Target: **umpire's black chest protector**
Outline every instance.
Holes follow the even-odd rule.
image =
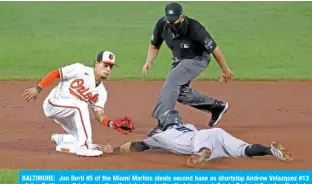
[[[192,32],[196,31],[191,29],[197,26],[191,25],[196,23],[192,21],[188,21],[188,22],[185,34],[182,34],[176,33],[169,28],[170,27],[166,25],[163,30],[162,35],[161,35],[164,40],[165,41],[167,46],[172,50],[172,53],[176,58],[181,59],[188,59],[193,58],[197,56],[201,56],[203,55],[205,51],[205,47],[203,46],[198,42],[192,39],[190,36]]]

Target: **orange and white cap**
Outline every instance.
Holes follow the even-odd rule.
[[[116,58],[114,54],[112,52],[108,51],[102,51],[98,53],[97,58],[97,62],[103,62],[107,64],[110,64],[115,65],[117,66],[116,62],[115,58]]]

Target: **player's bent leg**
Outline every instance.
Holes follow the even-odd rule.
[[[152,116],[157,119],[164,113],[169,110],[171,110],[175,108],[176,102],[177,101],[181,85],[177,79],[178,78],[175,77],[180,75],[178,73],[182,70],[178,68],[176,68],[169,74],[163,86],[162,87],[155,106],[153,112],[152,111]]]
[[[76,125],[75,125],[73,117],[69,117],[65,118],[53,119],[56,123],[60,125],[67,133],[68,134],[53,134],[52,133],[51,140],[57,144],[68,144],[66,143],[74,144],[78,144],[78,140],[77,131]]]
[[[61,145],[56,148],[57,151],[70,149],[71,150],[72,150],[72,146],[74,145],[75,147],[74,151],[70,151],[72,153],[76,153],[77,148],[79,145],[78,137],[78,133],[76,125],[76,123],[71,123],[76,121],[73,116],[72,118],[68,117],[70,118],[65,118],[61,120],[54,119],[55,123],[56,122],[63,127],[63,129],[69,134],[52,134],[51,139],[54,142],[58,145]],[[96,144],[88,144],[89,149],[101,149],[101,146]],[[69,144],[70,148],[64,148],[64,145],[68,146]]]
[[[189,86],[190,83],[184,84],[186,85],[181,86],[180,91],[178,98],[178,102],[184,104],[182,105],[187,105],[202,111],[207,112],[211,112],[211,108],[214,103],[215,103],[216,99],[209,97],[195,90],[190,87]]]
[[[99,156],[103,154],[103,152],[98,150],[90,149],[89,151],[89,147],[92,147],[92,137],[91,124],[89,114],[88,104],[83,102],[79,100],[71,100],[47,99],[44,104],[44,110],[47,117],[54,119],[66,119],[67,125],[74,125],[70,128],[63,126],[64,130],[71,133],[73,136],[77,137],[78,144],[78,148],[76,154],[80,156]],[[62,125],[66,125],[66,123],[62,123]]]
[[[279,143],[275,141],[271,142],[271,147],[264,146],[260,144],[249,144],[241,140],[234,137],[222,129],[218,128],[214,128],[212,129],[200,130],[196,135],[193,142],[194,152],[200,152],[200,149],[205,148],[210,149],[211,153],[210,157],[204,161],[217,158],[226,157],[247,157],[260,156],[271,155],[277,158],[282,161],[289,162],[293,160],[293,157],[291,153]]]
[[[179,95],[181,86],[196,78],[200,73],[204,71],[205,67],[199,66],[195,64],[189,63],[193,61],[192,60],[188,60],[186,59],[179,62],[171,71],[167,77],[165,82],[161,89],[160,93],[157,100],[156,104],[152,113],[152,116],[157,119],[164,113],[169,110],[170,110],[174,109]],[[148,134],[149,137],[160,129],[158,123]]]
[[[46,116],[47,117],[53,119],[57,119],[61,120],[66,118],[68,117],[72,117],[75,112],[75,110],[73,107],[73,100],[65,99],[60,99],[46,98],[43,104],[43,111]],[[58,121],[57,123],[59,123]]]
[[[158,99],[152,114],[154,118],[157,118],[164,113],[169,110],[175,109],[174,108],[176,103],[179,95],[181,86],[182,86],[188,83],[194,79],[198,76],[204,71],[207,66],[207,64],[202,66],[197,63],[193,63],[196,61],[189,59],[183,59],[173,68],[167,77],[159,95]],[[208,64],[208,61],[204,61],[202,62],[207,62]]]
[[[93,144],[92,143],[92,131],[89,113],[89,110],[87,104],[81,102],[77,104],[78,109],[79,107],[79,113],[75,114],[78,137],[79,147],[76,154],[79,156],[92,156],[90,157],[96,156],[100,156],[104,153],[96,148],[97,145]]]
[[[92,142],[92,131],[89,113],[88,104],[79,101],[75,103],[77,112],[74,117],[77,129],[78,139],[78,144],[79,146],[77,150],[76,155],[81,156],[93,157],[100,156],[104,153],[103,152],[94,148]]]
[[[224,130],[220,128],[213,128],[212,130],[216,131],[215,132],[216,138],[216,144],[220,145],[225,151],[225,154],[230,157],[246,157],[245,150],[246,147],[250,145],[250,144],[247,143],[240,139],[236,138]]]
[[[148,137],[150,137],[158,133],[161,133],[161,125],[159,122],[159,117],[164,113],[169,110],[170,110],[174,109],[179,95],[180,88],[184,83],[188,82],[188,80],[184,81],[182,76],[181,76],[184,72],[186,76],[187,70],[183,67],[178,66],[170,72],[163,86],[162,87],[152,114],[153,117],[157,119],[157,121],[158,121],[156,125],[152,130],[148,132]]]
[[[79,101],[75,103],[76,111],[75,115],[74,116],[75,124],[77,128],[78,139],[78,143],[80,146],[84,146],[88,148],[88,144],[90,144],[92,143],[92,139],[91,124],[89,114],[88,104],[87,104],[83,102]]]
[[[186,93],[190,96],[194,95],[197,99],[193,99],[197,101],[199,96],[201,101],[196,103],[190,103],[190,100],[187,105],[189,105],[195,108],[205,111],[210,111],[211,113],[211,118],[208,123],[210,127],[217,125],[217,124],[222,117],[225,112],[227,112],[228,108],[228,103],[223,101],[215,100],[213,102],[213,99],[209,97],[199,93],[194,90],[190,90]],[[199,57],[192,59],[181,60],[181,64],[184,65],[188,70],[188,71],[194,78],[198,76],[206,69],[209,64],[210,60],[210,57],[208,57],[202,56],[204,57]],[[179,101],[183,101],[181,96]]]
[[[180,90],[180,93],[178,98],[178,102],[183,103],[181,104],[187,105],[202,111],[211,113],[211,117],[208,123],[210,127],[217,125],[217,124],[225,113],[227,112],[228,108],[229,107],[228,102],[216,100],[217,99],[212,98],[200,93],[197,91],[191,88],[190,88],[187,83],[186,85],[182,86]]]
[[[194,147],[194,152],[197,152],[200,148],[205,147],[211,149],[212,153],[208,160],[207,158],[206,161],[211,160],[216,158],[229,157],[244,157],[246,156],[245,151],[245,149],[249,144],[243,141],[232,136],[228,133],[222,129],[218,128],[211,128],[213,129],[209,129],[201,130],[195,134],[193,145]]]
[[[64,129],[68,134],[52,134],[51,139],[51,140],[57,144],[56,149],[56,151],[65,152],[76,153],[76,151],[78,143],[75,132],[77,131],[77,129],[73,118],[76,111],[74,108],[68,108],[74,106],[73,104],[73,100],[63,100],[50,98],[46,98],[43,104],[43,109],[44,113],[47,117],[52,119]]]

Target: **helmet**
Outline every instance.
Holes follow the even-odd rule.
[[[159,120],[161,127],[162,131],[165,131],[169,126],[176,125],[182,125],[182,118],[180,116],[178,111],[174,110],[169,110],[164,113],[164,114],[160,116]]]

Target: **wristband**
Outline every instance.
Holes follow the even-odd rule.
[[[109,124],[110,120],[106,117],[104,117],[102,121],[102,124],[105,126],[109,127]]]
[[[38,84],[36,87],[36,88],[39,94],[42,90],[42,89]]]

